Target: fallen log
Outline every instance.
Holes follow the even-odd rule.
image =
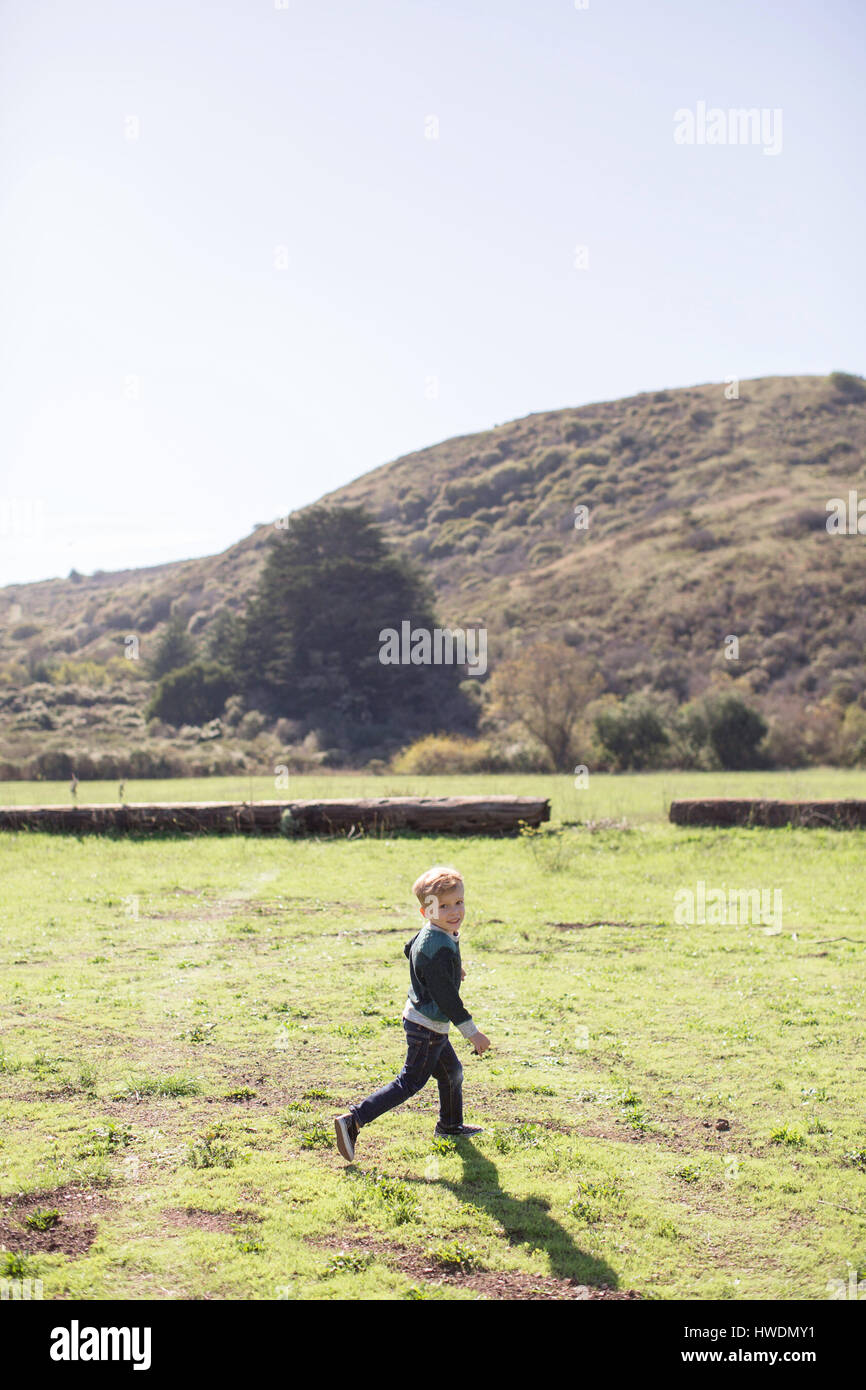
[[[866,800],[846,799],[842,800],[790,801],[754,799],[715,799],[671,801],[669,817],[671,822],[678,825],[725,827],[771,827],[794,826],[804,828],[856,828],[866,826]]]
[[[0,830],[32,829],[56,833],[198,834],[217,833],[285,834],[289,836],[380,833],[399,831],[467,835],[497,835],[517,833],[522,825],[536,827],[550,818],[550,801],[541,798],[496,796],[470,797],[433,798],[406,797],[350,799],[239,802],[106,803],[85,805],[21,806],[0,807]]]

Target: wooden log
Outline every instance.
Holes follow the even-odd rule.
[[[789,825],[805,828],[829,827],[836,828],[856,828],[866,826],[866,801],[853,799],[837,800],[793,801],[716,798],[712,799],[671,801],[669,817],[671,822],[680,825],[724,827],[780,827]]]
[[[548,800],[526,797],[508,797],[492,796],[488,797],[345,799],[297,802],[290,805],[292,821],[299,826],[299,833],[338,833],[352,828],[377,831],[404,830],[427,833],[491,834],[514,833],[522,823],[534,827],[551,818]]]
[[[218,833],[288,834],[293,835],[387,833],[400,830],[434,834],[493,835],[516,833],[523,824],[534,827],[550,819],[550,801],[541,798],[494,796],[478,797],[422,798],[411,797],[241,802],[106,803],[85,805],[19,806],[0,807],[0,830],[34,829],[58,833],[172,833],[191,834]]]

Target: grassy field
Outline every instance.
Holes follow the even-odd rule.
[[[672,795],[866,796],[865,774],[813,769],[792,774],[593,776],[586,791],[565,778],[292,778],[291,797],[509,791],[552,797],[551,826],[514,840],[381,838],[305,842],[244,838],[127,840],[0,834],[3,895],[0,947],[0,1277],[41,1279],[45,1298],[456,1299],[574,1296],[572,1283],[654,1299],[827,1299],[831,1281],[866,1276],[866,1156],[863,968],[866,862],[862,832],[676,829],[665,820]],[[463,998],[494,1045],[482,1060],[457,1036],[465,1071],[466,1122],[485,1126],[474,1142],[434,1142],[435,1085],[361,1132],[355,1164],[346,1166],[334,1148],[332,1115],[395,1075],[403,1061],[401,1013],[408,973],[401,949],[419,920],[408,890],[417,874],[434,862],[456,863],[467,879]],[[783,924],[677,925],[674,894],[703,880],[709,887],[781,889]],[[286,795],[267,779],[127,784],[127,799],[247,799]],[[2,803],[69,800],[67,785],[4,784]],[[112,785],[79,788],[79,802],[115,799]]]

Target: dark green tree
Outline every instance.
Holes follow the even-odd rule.
[[[239,663],[239,647],[243,634],[243,624],[240,618],[228,608],[219,608],[204,633],[203,642],[203,654],[206,659],[217,662],[233,670],[237,670]]]
[[[186,624],[183,618],[177,614],[170,618],[163,632],[157,641],[154,652],[148,664],[148,673],[153,680],[158,680],[167,673],[188,665],[196,657],[196,643],[186,629]]]
[[[760,713],[749,706],[737,695],[731,693],[707,699],[705,704],[708,740],[723,768],[732,770],[764,767],[765,760],[758,748],[767,731],[768,727]]]
[[[655,766],[662,751],[670,742],[659,713],[652,704],[640,695],[631,695],[617,705],[601,711],[595,718],[595,731],[604,751],[611,759],[617,771],[632,769],[638,770]]]
[[[431,631],[436,625],[433,592],[410,560],[390,550],[375,519],[362,508],[321,505],[293,515],[290,529],[275,536],[254,597],[249,604],[235,669],[249,707],[306,721],[330,741],[351,747],[443,729],[472,729],[475,722],[474,707],[459,690],[462,668],[449,664],[395,665],[382,664],[380,631],[390,628],[400,632],[402,622]]]
[[[234,678],[231,672],[218,663],[197,661],[176,670],[170,671],[161,678],[145,713],[147,719],[157,717],[175,725],[186,724],[196,725],[204,723],[220,714],[226,699],[234,690]]]

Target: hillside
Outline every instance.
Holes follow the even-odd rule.
[[[739,399],[727,400],[723,384],[646,393],[626,399],[530,415],[478,434],[454,438],[385,464],[328,496],[332,503],[363,503],[382,522],[391,543],[417,557],[434,584],[444,622],[486,624],[491,664],[540,633],[559,636],[598,659],[610,691],[670,690],[680,699],[699,694],[721,672],[769,708],[804,706],[831,694],[842,706],[866,691],[866,537],[828,534],[826,503],[856,488],[866,501],[866,386],[859,377],[834,376],[765,378],[739,383]],[[221,607],[242,611],[264,560],[273,525],[268,523],[216,556],[121,572],[9,586],[0,593],[0,756],[9,756],[14,732],[26,733],[34,700],[53,710],[65,699],[59,686],[90,686],[90,719],[78,721],[81,730],[112,721],[98,714],[100,699],[125,716],[127,730],[143,729],[140,712],[150,691],[138,663],[122,661],[124,636],[138,635],[143,657],[171,611],[183,613],[193,634],[203,637]],[[94,671],[112,659],[113,682],[94,686]],[[729,634],[739,638],[739,660],[726,661],[723,642]],[[588,528],[575,529],[575,506],[588,507]],[[54,669],[53,683],[21,689]]]

